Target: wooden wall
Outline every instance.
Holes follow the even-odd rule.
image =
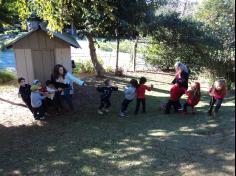
[[[17,58],[16,61],[17,76],[19,77],[23,77],[27,80],[25,81],[31,84],[34,79],[34,74],[33,67],[31,50],[29,49],[15,49],[15,58]]]
[[[61,48],[57,49],[55,49],[56,64],[60,64],[64,66],[69,72],[72,72],[71,55],[71,49],[69,48],[70,49],[66,48],[59,49]]]

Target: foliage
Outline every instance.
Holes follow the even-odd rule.
[[[234,70],[235,60],[234,62],[235,54],[235,0],[205,0],[199,7],[198,14],[197,12],[196,18],[209,26],[213,29],[213,35],[216,36],[221,43],[221,47],[217,50],[211,52],[213,62],[209,65],[212,71],[215,76],[221,76],[225,77],[229,80],[234,81],[235,77],[232,79],[230,75]]]
[[[92,61],[87,61],[83,62],[80,62],[76,63],[76,68],[72,71],[75,73],[95,73],[95,70],[91,62]]]
[[[0,84],[9,82],[16,79],[15,75],[11,72],[6,70],[2,71],[0,71]]]
[[[201,23],[189,18],[181,18],[178,13],[171,13],[169,14],[162,14],[156,17],[155,24],[149,28],[151,36],[149,40],[151,44],[147,46],[144,52],[147,61],[153,65],[158,66],[162,68],[168,68],[172,66],[176,61],[180,61],[186,63],[190,67],[193,72],[199,72],[203,66],[206,66],[206,60],[212,59],[210,55],[209,50],[213,50],[220,47],[219,41],[210,33],[211,29],[206,27]]]

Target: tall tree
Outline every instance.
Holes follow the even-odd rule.
[[[97,58],[96,50],[95,45],[95,37],[106,34],[113,23],[114,19],[112,15],[113,8],[109,1],[91,0],[85,0],[81,1],[75,0],[39,0],[30,1],[26,0],[18,0],[18,11],[23,22],[25,21],[33,11],[39,18],[48,23],[48,28],[53,31],[62,31],[65,26],[73,23],[79,33],[84,35],[88,38],[91,59],[96,71],[98,76],[103,76],[105,72],[104,68],[99,62]]]
[[[233,0],[207,0],[202,2],[199,7],[197,15],[196,14],[197,19],[203,22],[209,26],[213,29],[213,33],[221,42],[221,49],[216,51],[214,55],[215,59],[215,64],[213,65],[217,71],[217,72],[221,74],[221,76],[227,76],[227,72],[231,72],[233,70],[234,64],[233,65],[235,54],[235,1]]]

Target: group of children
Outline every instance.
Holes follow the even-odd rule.
[[[183,86],[181,79],[177,79],[179,80],[171,87],[170,93],[170,97],[167,103],[161,105],[161,109],[162,108],[166,114],[170,114],[172,106],[173,106],[175,112],[178,113],[180,112],[184,114],[188,114],[188,107],[190,107],[193,115],[195,114],[195,108],[201,100],[201,87],[199,82],[195,82],[191,87],[190,90],[186,89],[186,86]],[[127,117],[127,110],[130,103],[136,99],[136,108],[134,112],[136,116],[139,112],[142,103],[142,112],[146,114],[146,99],[145,97],[146,91],[151,91],[154,89],[154,85],[148,86],[146,84],[147,80],[145,77],[141,77],[139,82],[134,79],[131,80],[129,86],[125,87],[124,94],[125,92],[125,97],[122,103],[120,113],[120,117]],[[208,113],[210,115],[216,116],[227,93],[226,84],[226,80],[219,80],[214,83],[214,85],[210,88],[209,93],[211,97],[210,105]],[[103,87],[97,87],[97,91],[101,93],[101,104],[99,108],[98,113],[101,115],[108,112],[111,105],[110,99],[113,91],[118,91],[118,87],[113,87],[112,82],[108,79]],[[187,97],[187,99],[182,106],[180,100],[184,93]],[[215,109],[213,108],[216,103]]]
[[[42,120],[46,118],[47,106],[48,103],[55,105],[56,111],[59,112],[62,107],[60,99],[61,94],[63,90],[61,88],[57,89],[55,87],[51,81],[47,81],[45,89],[42,85],[40,81],[36,80],[33,82],[32,86],[26,83],[24,78],[19,78],[18,81],[20,85],[19,90],[19,94],[27,106],[33,114],[36,120]],[[191,107],[192,114],[195,114],[195,106],[200,102],[201,96],[201,87],[199,82],[196,82],[192,85],[190,90],[187,90],[185,86],[184,88],[181,83],[181,78],[171,87],[170,93],[170,97],[167,103],[161,105],[161,107],[167,115],[170,113],[173,105],[175,112],[181,112],[184,114],[188,114],[188,107]],[[146,85],[147,81],[146,77],[142,77],[139,81],[132,79],[127,87],[126,86],[124,91],[125,95],[122,103],[120,113],[120,117],[127,117],[127,111],[128,107],[136,98],[136,107],[134,113],[136,116],[139,112],[142,104],[142,112],[146,114],[146,91],[151,91],[154,89],[154,85],[148,86]],[[209,92],[211,99],[208,114],[215,116],[218,112],[225,97],[227,93],[226,84],[226,80],[219,80],[210,88]],[[111,107],[111,96],[113,91],[118,91],[118,87],[112,86],[112,81],[108,79],[104,82],[104,86],[98,87],[97,86],[97,90],[100,94],[100,105],[98,111],[99,114],[102,115],[109,112],[109,108]],[[187,99],[183,106],[181,105],[180,100],[184,94],[187,95]],[[213,108],[216,103],[215,109]]]
[[[40,81],[38,80],[34,80],[32,84],[32,86],[28,84],[26,84],[26,82],[24,78],[19,78],[18,80],[19,86],[20,84],[19,91],[19,95],[30,110],[33,114],[34,118],[37,120],[43,120],[46,118],[47,110],[47,105],[50,104],[54,104],[56,109],[57,114],[59,112],[61,108],[60,99],[60,93],[63,89],[56,89],[54,86],[53,82],[49,80],[49,81],[46,82],[46,87],[43,87]]]

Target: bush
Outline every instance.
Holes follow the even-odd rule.
[[[97,47],[101,50],[108,52],[112,52],[114,47],[115,46],[112,46],[111,42],[98,42]]]
[[[113,68],[111,67],[107,67],[106,70],[107,73],[114,73],[115,72]]]
[[[74,69],[74,73],[95,73],[95,70],[93,64],[92,65],[91,61],[84,61],[86,62],[81,63],[83,62],[80,63],[76,63],[76,68]]]
[[[5,71],[0,71],[0,84],[6,83],[16,79],[15,75],[11,72],[9,71],[3,70]]]

